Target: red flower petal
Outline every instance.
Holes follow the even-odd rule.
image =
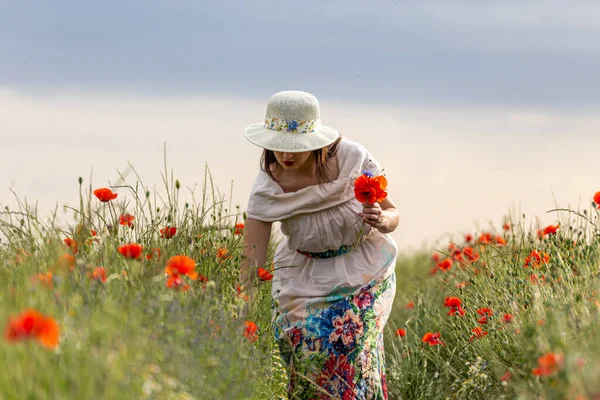
[[[93,191],[94,195],[102,202],[107,202],[117,198],[118,193],[113,193],[111,189],[105,188],[100,188]]]

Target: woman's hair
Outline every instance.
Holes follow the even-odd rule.
[[[328,159],[337,153],[339,143],[343,137],[340,136],[337,140],[328,146],[317,150],[312,150],[316,161],[316,167],[317,181],[320,185],[330,180],[325,167]],[[276,169],[280,168],[280,166],[276,159],[274,152],[270,150],[264,149],[260,160],[261,168],[274,180],[273,172],[271,170],[271,165],[274,164]]]

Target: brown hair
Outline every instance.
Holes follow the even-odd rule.
[[[316,161],[316,166],[317,182],[321,185],[330,180],[325,167],[330,157],[334,156],[337,152],[339,143],[343,137],[340,136],[337,140],[328,146],[317,150],[312,150]],[[261,168],[274,180],[273,172],[271,170],[270,166],[275,163],[275,169],[280,167],[276,159],[274,152],[270,150],[264,149],[260,160]]]

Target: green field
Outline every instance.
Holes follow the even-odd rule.
[[[5,367],[0,375],[0,399],[285,399],[285,371],[278,359],[270,325],[270,281],[260,281],[256,300],[248,303],[237,288],[242,238],[236,223],[243,223],[243,210],[226,208],[227,202],[213,186],[207,173],[201,198],[187,204],[179,200],[180,183],[168,177],[160,194],[147,189],[140,181],[112,187],[119,197],[103,203],[91,192],[97,188],[80,185],[81,202],[69,208],[70,224],[57,223],[57,215],[39,216],[32,206],[20,202],[17,207],[3,209],[0,221],[0,321],[4,333],[0,345],[0,361]],[[400,257],[396,268],[397,284],[395,304],[385,332],[386,363],[389,399],[595,399],[600,397],[600,304],[597,292],[600,269],[598,209],[591,190],[587,209],[554,211],[559,228],[555,233],[537,234],[546,227],[524,228],[530,225],[524,216],[483,232],[473,232],[470,242],[458,235],[454,244],[440,243],[438,248]],[[48,329],[26,326],[16,317],[30,308],[57,322],[60,336],[55,347]],[[169,258],[183,254],[195,260],[195,273],[166,276],[165,269]],[[140,258],[126,258],[118,249],[128,243],[142,245]],[[119,222],[123,214],[132,214],[132,220]],[[165,234],[165,227],[176,227],[176,233]],[[254,333],[247,321],[254,322],[259,329]],[[69,247],[64,239],[74,240]]]

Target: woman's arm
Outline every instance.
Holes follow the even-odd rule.
[[[389,194],[381,203],[370,204],[365,202],[363,205],[363,212],[359,214],[365,222],[377,229],[382,233],[391,233],[396,229],[399,223],[399,213]]]
[[[241,267],[241,282],[244,288],[249,288],[252,284],[256,275],[257,268],[265,265],[266,261],[268,246],[271,234],[272,222],[265,222],[249,218],[245,221],[243,242],[244,246],[243,251],[243,261]]]

